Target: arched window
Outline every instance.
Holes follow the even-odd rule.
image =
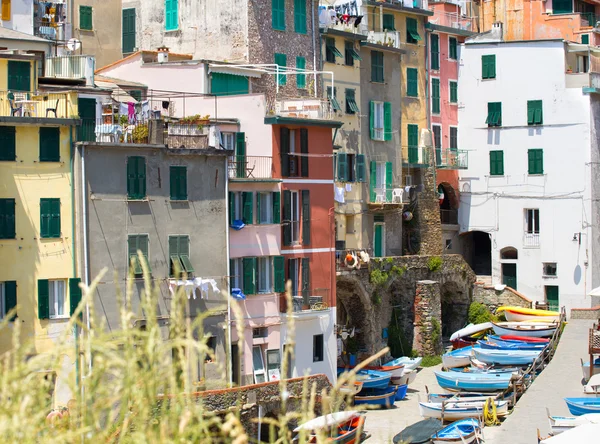
[[[518,251],[516,248],[512,247],[505,247],[500,251],[501,259],[505,259],[514,260],[518,259]]]

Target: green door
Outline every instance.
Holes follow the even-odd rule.
[[[8,61],[8,90],[13,91],[31,91],[31,65],[29,62],[15,61]]]
[[[95,141],[96,111],[96,99],[84,98],[79,98],[78,101],[79,116],[82,121],[80,127],[78,127],[78,141]]]
[[[515,290],[517,290],[517,268],[516,264],[502,264],[502,280],[503,284],[510,287]]]
[[[378,223],[374,225],[374,257],[383,257],[383,246],[384,228],[383,224]]]
[[[546,301],[548,305],[548,309],[554,311],[559,311],[559,286],[545,286]]]

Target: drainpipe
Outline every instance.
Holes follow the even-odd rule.
[[[226,351],[228,367],[229,367],[228,376],[229,386],[231,387],[233,382],[232,341],[231,301],[230,274],[231,273],[230,266],[230,231],[226,217],[225,225],[226,235],[226,259],[227,281],[227,324],[228,346]],[[225,210],[227,215],[229,204],[229,199],[228,186],[229,182],[228,177],[228,156],[225,156]]]
[[[75,196],[74,173],[74,156],[75,152],[73,142],[73,133],[74,127],[70,125],[69,130],[70,163],[71,187],[71,207],[72,205],[71,218],[72,229],[71,236],[72,260],[72,275],[75,279],[77,276],[75,245]],[[76,383],[80,385],[80,363],[78,349],[79,351],[79,330],[76,325],[74,329],[75,358]]]
[[[85,164],[85,145],[81,145],[81,185],[82,207],[82,222],[83,238],[82,240],[83,244],[84,282],[87,287],[89,284],[89,272],[88,255],[87,232],[87,205],[85,179],[86,175]],[[89,347],[90,325],[91,327],[90,316],[90,311],[89,302],[86,301],[86,323],[88,334],[88,345]],[[88,374],[91,375],[92,367],[91,350],[88,359]]]
[[[317,64],[316,49],[316,35],[314,15],[315,15],[314,6],[315,2],[311,2],[311,21],[312,35],[313,57],[313,71],[315,71],[313,75],[314,77],[314,97],[316,98],[318,97],[317,90],[317,76],[316,72],[317,68],[316,69]],[[333,92],[333,86],[332,89]]]

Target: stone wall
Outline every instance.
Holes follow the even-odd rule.
[[[575,308],[571,309],[570,319],[583,319],[596,320],[600,320],[600,305],[590,308]]]
[[[441,317],[441,296],[439,283],[431,280],[417,281],[416,293],[414,305],[414,335],[413,348],[418,351],[420,355],[437,355],[442,352]]]
[[[473,302],[479,302],[485,305],[492,312],[500,306],[516,306],[526,308],[532,308],[532,301],[517,291],[508,286],[501,290],[496,290],[495,287],[489,286],[485,286],[481,283],[475,283],[473,294]]]
[[[441,255],[443,251],[442,238],[442,230],[440,216],[440,208],[435,177],[435,169],[436,161],[430,131],[423,131],[421,135],[429,158],[429,167],[423,171],[422,181],[424,188],[422,192],[418,194],[418,209],[417,213],[420,236],[420,244],[419,255]]]

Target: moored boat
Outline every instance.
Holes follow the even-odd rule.
[[[417,374],[418,374],[416,370],[405,370],[403,376],[399,378],[396,378],[392,377],[390,383],[394,385],[410,385],[416,378]]]
[[[495,373],[491,374],[487,373],[450,372],[434,371],[438,383],[442,388],[450,390],[480,391],[485,392],[499,391],[507,389],[510,383],[512,377],[512,373]]]
[[[464,337],[474,335],[474,334],[488,330],[492,328],[492,324],[489,322],[484,323],[476,324],[470,324],[463,328],[455,332],[451,335],[450,340],[451,341]]]
[[[595,413],[600,413],[600,397],[594,398],[590,397],[588,398],[564,398],[565,401],[569,410],[572,415],[579,416],[584,414]]]
[[[528,365],[534,362],[535,359],[539,356],[542,351],[536,350],[499,350],[485,349],[474,347],[475,358],[487,364],[512,365]]]
[[[600,413],[582,414],[584,415],[578,416],[567,417],[561,416],[553,416],[549,414],[547,409],[547,413],[551,429],[553,434],[556,435],[568,430],[586,423],[600,424]]]
[[[544,343],[530,343],[522,342],[522,343],[499,340],[493,340],[488,338],[488,340],[484,341],[478,341],[477,344],[480,348],[489,349],[519,350],[537,350],[541,351],[548,345]]]
[[[387,366],[403,365],[405,371],[410,370],[414,370],[419,367],[423,357],[410,358],[405,356],[403,357],[397,358],[382,365]]]
[[[478,341],[478,340],[479,339],[468,336],[467,337],[459,338],[451,341],[452,346],[454,351],[455,350],[462,348],[471,346]]]
[[[453,423],[432,435],[431,439],[434,444],[449,444],[453,443],[462,444],[470,444],[476,442],[478,442],[481,435],[481,426],[479,420],[474,418],[469,418],[453,422]]]
[[[402,385],[396,386],[397,389],[395,397],[395,400],[398,401],[402,400],[406,397],[408,385],[404,384],[406,385]]]
[[[537,337],[547,337],[552,336],[558,325],[556,324],[537,322],[500,322],[498,323],[492,323],[494,331],[497,335],[513,335]]]
[[[361,391],[363,387],[363,382],[361,381],[355,381],[354,383],[350,384],[350,382],[347,382],[341,385],[340,390],[340,392],[348,394],[354,395]]]
[[[473,350],[473,346],[469,346],[471,347],[466,347],[455,350],[453,350],[442,355],[442,359],[443,367],[448,368],[460,367],[464,367],[470,365],[470,359],[472,355]]]
[[[488,337],[495,338],[499,338],[506,341],[524,342],[535,343],[549,343],[550,340],[546,338],[530,337],[526,336],[510,335],[506,335],[498,336],[492,335]]]
[[[384,388],[388,386],[391,379],[391,375],[389,374],[372,370],[366,370],[360,369],[356,374],[355,380],[363,384],[363,389],[372,388]],[[344,369],[338,368],[338,376],[346,371]]]
[[[457,420],[467,418],[477,418],[482,416],[484,407],[486,401],[458,402],[449,401],[444,403],[433,403],[419,402],[419,410],[422,417],[442,418],[442,412],[444,420]],[[493,401],[496,406],[496,412],[497,416],[506,416],[508,413],[508,401],[497,400]]]
[[[309,443],[316,443],[319,438],[326,436],[328,443],[345,444],[351,444],[358,443],[364,422],[365,418],[365,414],[355,411],[348,411],[334,413],[318,417],[304,423],[294,429],[295,438],[292,442],[298,442],[301,437],[308,440]]]
[[[364,404],[385,406],[387,408],[391,407],[394,403],[397,390],[398,390],[398,386],[390,386],[382,389],[364,389],[354,397],[354,404],[357,405]]]
[[[583,373],[583,377],[586,382],[589,381],[591,373],[590,370],[590,363],[589,361],[583,362],[585,361],[581,360],[582,371]],[[593,370],[594,368],[593,374],[595,375],[600,373],[600,358],[598,358],[594,361]]]

